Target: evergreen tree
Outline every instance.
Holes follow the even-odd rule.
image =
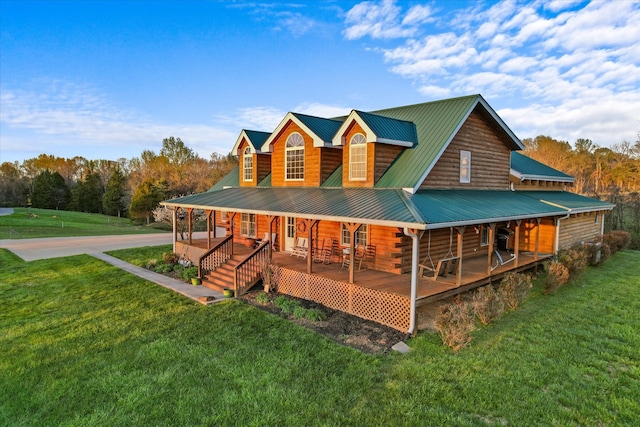
[[[64,178],[57,172],[52,172],[47,169],[36,176],[33,186],[32,202],[32,206],[36,208],[53,209],[67,209],[70,199],[70,191],[65,182]]]
[[[126,202],[125,198],[126,194],[126,179],[118,167],[112,173],[107,183],[106,189],[102,199],[103,207],[106,214],[120,217],[122,212],[124,212],[126,206]]]

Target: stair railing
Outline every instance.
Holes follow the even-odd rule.
[[[234,276],[234,295],[239,296],[243,295],[245,293],[262,278],[264,268],[270,261],[270,250],[269,246],[271,242],[265,241],[258,246],[250,255],[235,267]]]
[[[199,277],[203,277],[223,264],[233,256],[233,235],[231,234],[200,257],[198,263],[198,273]]]

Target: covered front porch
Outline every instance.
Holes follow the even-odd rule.
[[[272,251],[271,264],[275,267],[280,293],[314,301],[335,309],[383,324],[404,332],[409,328],[411,296],[411,274],[396,274],[367,268],[366,264],[360,269],[354,268],[353,280],[350,280],[350,269],[338,260],[319,262],[312,260],[312,273],[308,273],[309,258],[292,256],[290,251]],[[490,265],[486,255],[464,257],[460,262],[459,279],[455,273],[433,278],[417,277],[416,306],[423,305],[472,290],[480,286],[499,281],[508,272],[532,269],[552,255],[544,253],[518,252],[518,259],[501,265],[493,258]],[[210,238],[176,242],[177,253],[181,255],[200,256],[224,240],[224,238]],[[239,256],[249,256],[254,250],[243,244],[233,243],[233,253]]]

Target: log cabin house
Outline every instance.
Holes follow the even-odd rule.
[[[368,112],[353,110],[347,117],[323,118],[289,112],[272,132],[242,130],[231,152],[239,158],[239,166],[206,192],[162,202],[174,210],[174,223],[180,209],[190,216],[194,209],[203,209],[207,218],[207,239],[178,241],[174,226],[174,251],[198,264],[205,287],[234,289],[239,296],[261,280],[269,264],[280,293],[310,300],[414,334],[417,306],[499,280],[507,272],[532,268],[562,248],[598,239],[603,234],[603,216],[613,205],[566,191],[572,186],[573,178],[517,152],[525,147],[480,94],[457,98]]]

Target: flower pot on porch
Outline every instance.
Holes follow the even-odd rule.
[[[224,297],[229,298],[233,297],[234,291],[232,289],[226,288],[223,291],[223,293]]]
[[[192,285],[197,286],[197,285],[201,285],[201,278],[197,277],[192,277],[191,280]]]

